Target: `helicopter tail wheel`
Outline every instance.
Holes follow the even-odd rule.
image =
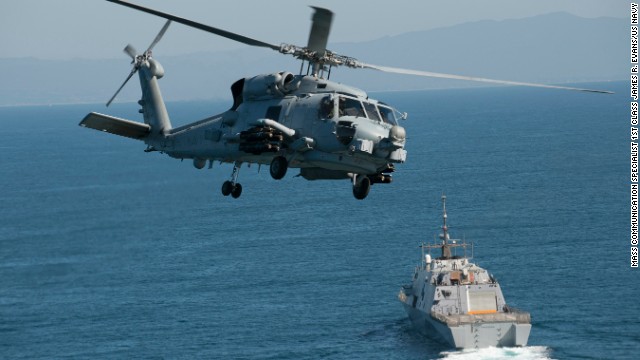
[[[371,185],[371,181],[368,177],[364,176],[356,181],[353,186],[353,194],[356,199],[361,200],[365,199],[369,193]]]
[[[282,156],[276,156],[272,161],[270,167],[270,173],[273,179],[278,180],[282,179],[286,174],[288,167],[288,163],[286,159]]]

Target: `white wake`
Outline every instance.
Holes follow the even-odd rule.
[[[451,351],[442,352],[443,359],[452,360],[501,360],[506,359],[511,360],[515,359],[522,360],[553,360],[550,356],[550,349],[543,346],[530,346],[526,347],[500,348],[492,347],[475,350]]]

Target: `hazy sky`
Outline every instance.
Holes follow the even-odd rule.
[[[311,5],[329,8],[335,13],[330,42],[342,42],[370,40],[385,36],[485,19],[496,20],[526,17],[553,12],[562,11],[585,17],[628,17],[630,2],[618,0],[463,0],[458,1],[408,0],[379,1],[373,0],[274,0],[268,1],[246,0],[221,1],[201,0],[136,0],[132,2],[275,44],[284,42],[305,46],[310,26]],[[132,43],[140,50],[145,48],[163,25],[164,20],[151,15],[101,0],[3,0],[0,4],[0,57],[34,57],[46,59],[91,58],[115,58],[123,56],[122,50],[127,43]],[[171,55],[238,48],[244,45],[174,23],[156,50],[164,55]]]

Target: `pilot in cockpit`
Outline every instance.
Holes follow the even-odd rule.
[[[345,116],[345,112],[346,100],[344,97],[340,96],[339,99],[339,115],[340,117]]]
[[[331,96],[327,96],[322,99],[320,106],[320,118],[326,119],[330,119],[334,117],[334,104],[333,100]]]

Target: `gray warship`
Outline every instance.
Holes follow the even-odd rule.
[[[446,198],[443,194],[443,223],[439,241],[432,244],[421,244],[422,260],[420,265],[416,266],[412,282],[402,287],[398,296],[414,326],[425,335],[434,335],[443,339],[456,349],[469,349],[489,347],[503,347],[526,346],[531,328],[530,314],[507,305],[498,282],[488,271],[469,261],[473,258],[473,244],[458,240],[450,239],[447,225]],[[441,250],[441,256],[432,259],[431,250]],[[466,256],[470,247],[471,257]]]

